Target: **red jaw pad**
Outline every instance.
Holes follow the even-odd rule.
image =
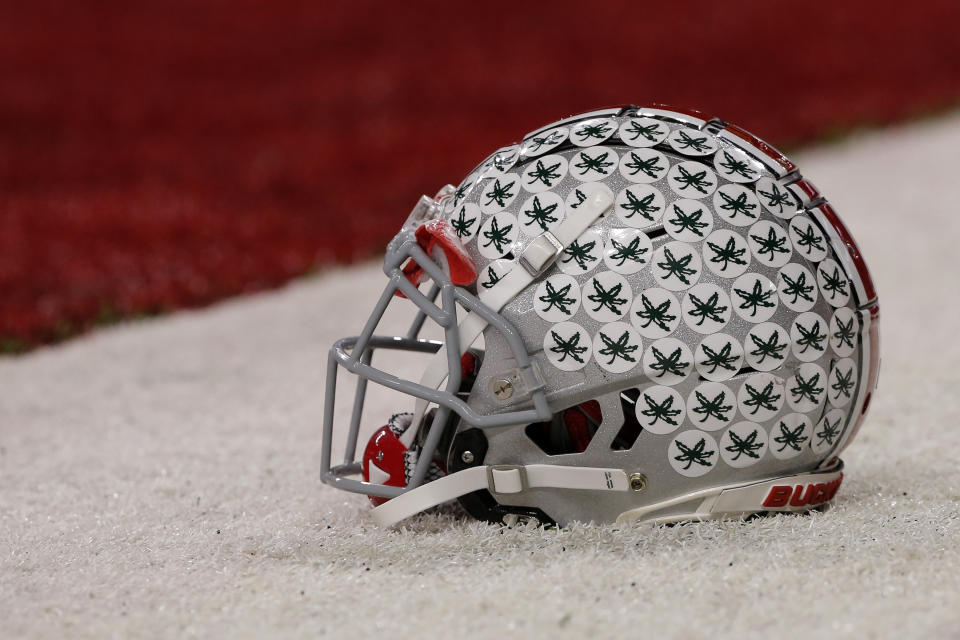
[[[362,462],[362,474],[364,481],[396,487],[406,487],[404,456],[407,448],[389,426],[384,426],[376,431],[369,440],[364,451]],[[369,496],[370,501],[376,506],[386,502],[388,498]]]
[[[581,453],[585,451],[590,442],[592,435],[587,415],[598,424],[602,422],[602,413],[598,402],[593,400],[568,409],[564,411],[563,420],[577,452]]]
[[[446,220],[430,220],[417,228],[415,232],[416,241],[429,256],[438,245],[446,256],[452,283],[459,286],[469,286],[476,280],[477,274],[476,264],[467,252],[457,235]],[[415,261],[411,260],[403,268],[403,274],[415,285],[420,285],[425,272]],[[397,290],[397,295],[404,297],[402,293]]]

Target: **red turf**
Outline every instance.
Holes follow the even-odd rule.
[[[960,46],[954,32],[960,21],[960,4],[949,1],[885,5],[865,0],[842,3],[820,14],[783,3],[532,3],[237,2],[193,2],[3,3],[0,13],[0,342],[35,344],[81,328],[101,318],[203,304],[232,294],[275,286],[314,267],[378,253],[420,194],[461,178],[487,151],[559,116],[598,106],[656,101],[697,106],[781,145],[792,145],[853,126],[887,122],[951,105],[960,97]]]

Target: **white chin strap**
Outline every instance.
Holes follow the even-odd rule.
[[[492,310],[498,312],[546,270],[554,262],[561,252],[583,234],[614,202],[607,189],[597,187],[579,207],[570,211],[564,220],[554,232],[546,232],[533,239],[522,253],[516,266],[493,286],[480,292],[479,299]],[[439,388],[449,375],[445,347],[434,354],[424,371],[420,383],[430,388]],[[459,325],[460,354],[464,353],[476,340],[487,326],[487,322],[476,313],[470,312]],[[428,405],[428,401],[417,399],[414,412],[413,425],[420,425]],[[399,438],[408,448],[414,440],[417,429],[410,429]]]
[[[521,493],[529,489],[553,489],[625,492],[630,491],[628,476],[622,469],[612,469],[532,464],[528,465],[500,465],[471,467],[422,485],[388,501],[372,510],[373,519],[381,526],[390,526],[420,512],[478,490],[487,489],[494,497]],[[827,472],[797,474],[744,485],[712,488],[679,496],[624,512],[616,520],[621,524],[637,522],[660,523],[703,520],[766,511],[794,512],[807,510],[831,502],[843,479],[842,464]],[[691,502],[693,509],[671,509]],[[671,515],[656,515],[664,509],[670,509]]]
[[[424,484],[387,501],[372,510],[373,519],[382,526],[389,526],[427,509],[441,504],[478,490],[487,489],[494,495],[518,494],[529,489],[542,488],[555,488],[606,491],[628,491],[628,480],[624,470],[535,464],[527,465],[500,465],[471,467]]]

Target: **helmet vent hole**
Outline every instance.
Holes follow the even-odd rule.
[[[555,413],[549,421],[531,424],[526,427],[525,433],[534,443],[548,455],[557,455],[583,453],[597,432],[603,420],[602,412],[599,403],[594,399]]]

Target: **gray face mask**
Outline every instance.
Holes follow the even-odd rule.
[[[878,355],[876,295],[860,253],[832,208],[786,158],[745,131],[695,112],[630,107],[587,114],[554,123],[493,154],[459,185],[421,199],[388,248],[383,266],[388,282],[360,335],[337,341],[328,358],[321,475],[326,484],[372,496],[376,520],[387,524],[455,498],[474,516],[493,521],[669,521],[817,507],[831,500],[842,478],[839,454],[859,428],[876,383]],[[370,382],[410,397],[358,452],[367,387]],[[332,464],[337,375],[341,366],[358,377],[342,463]],[[371,366],[374,351],[387,349],[426,354],[428,362],[418,382]],[[413,304],[414,318],[405,336],[375,334],[391,302]],[[443,342],[421,337],[428,322],[441,328]]]

